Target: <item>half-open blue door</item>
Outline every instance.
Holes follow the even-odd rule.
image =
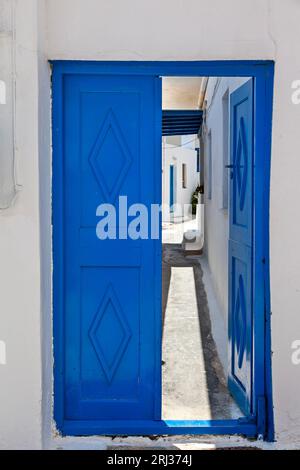
[[[231,94],[230,102],[230,202],[229,253],[229,326],[230,356],[229,387],[237,402],[245,414],[250,414],[252,410],[252,361],[253,357],[252,348],[253,309],[252,302],[252,215],[253,209],[252,205],[253,169],[253,83],[251,79]]]
[[[56,419],[61,430],[71,434],[90,434],[110,431],[106,423],[160,419],[160,344],[156,329],[160,322],[160,276],[161,264],[159,239],[127,238],[126,212],[121,212],[120,204],[126,205],[125,199],[120,203],[119,196],[127,196],[127,206],[142,202],[150,210],[151,203],[160,203],[161,165],[157,156],[161,146],[161,84],[159,78],[143,76],[117,76],[70,74],[64,77],[62,93],[54,104],[62,118],[57,121],[54,131],[63,136],[63,142],[56,143],[54,167],[54,304],[56,319],[56,332],[61,338],[62,349],[56,350],[55,372],[56,382]],[[116,210],[116,239],[99,240],[96,235],[96,228],[99,221],[96,211],[99,204],[112,204]]]

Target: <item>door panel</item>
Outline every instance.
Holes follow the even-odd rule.
[[[159,191],[161,172],[154,163],[157,144],[161,138],[157,121],[160,115],[157,111],[161,104],[157,83],[160,79],[153,77],[78,75],[65,76],[63,95],[64,128],[63,159],[61,170],[64,178],[63,204],[64,292],[62,313],[64,320],[64,419],[82,421],[157,419],[155,412],[160,406],[160,385],[157,374],[160,367],[160,359],[156,349],[155,327],[159,303],[152,293],[160,292],[155,283],[161,279],[156,275],[160,268],[161,261],[157,255],[160,251],[160,240],[126,239],[126,219],[118,217],[119,195],[127,196],[127,204],[142,203],[149,209]],[[99,240],[96,235],[96,226],[99,221],[96,210],[100,203],[114,204],[117,212],[115,224],[117,240]],[[118,239],[120,228],[123,235]]]
[[[246,414],[250,414],[251,394],[252,347],[252,323],[251,266],[252,260],[251,249],[239,243],[230,240],[229,247],[230,282],[229,303],[229,326],[231,349],[229,384],[231,391],[242,410]]]
[[[250,414],[252,410],[252,337],[253,317],[252,294],[252,217],[253,205],[252,201],[253,173],[253,82],[249,80],[230,95],[230,121],[231,125],[230,146],[230,161],[232,168],[230,182],[230,215],[229,238],[229,330],[230,354],[229,387],[241,409],[246,414]]]
[[[252,244],[252,216],[253,154],[253,90],[252,80],[250,80],[243,85],[231,94],[230,101],[230,127],[231,125],[230,144],[230,163],[233,167],[230,188],[231,191],[230,196],[231,207],[230,216],[230,229],[229,238],[251,246]]]

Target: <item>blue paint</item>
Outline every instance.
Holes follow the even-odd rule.
[[[128,206],[139,201],[150,209],[151,203],[156,202],[156,185],[160,185],[160,172],[155,171],[153,163],[156,141],[161,139],[161,128],[154,136],[156,110],[161,104],[155,83],[161,79],[151,76],[133,77],[75,74],[64,78],[64,87],[60,105],[64,118],[62,133],[64,152],[60,152],[56,145],[61,143],[55,138],[54,156],[60,154],[61,158],[55,158],[55,177],[60,178],[60,189],[54,180],[55,214],[55,237],[54,241],[55,261],[54,285],[55,295],[61,296],[60,303],[55,298],[55,317],[64,319],[55,330],[63,342],[61,352],[64,361],[56,362],[56,374],[63,388],[63,419],[80,421],[155,419],[155,406],[160,406],[161,392],[155,372],[159,370],[161,362],[156,352],[155,319],[161,316],[161,302],[157,302],[153,294],[161,267],[160,257],[155,257],[155,246],[162,243],[158,240],[99,240],[96,236],[96,208],[102,203],[118,204],[118,196],[126,194]],[[117,232],[122,228],[118,220]],[[62,421],[58,413],[58,421]]]
[[[54,371],[55,419],[58,429],[64,434],[75,435],[104,434],[170,434],[185,433],[208,434],[242,434],[253,436],[257,434],[256,419],[256,397],[266,397],[266,413],[267,439],[272,440],[274,435],[273,422],[271,374],[270,328],[269,237],[269,187],[271,140],[271,126],[274,66],[273,61],[216,61],[194,62],[97,62],[53,61],[53,256],[54,268],[53,275],[54,291],[53,295],[54,311],[54,344],[55,364]],[[136,77],[138,86],[143,77],[172,76],[242,76],[254,78],[254,136],[253,215],[253,298],[254,312],[253,321],[254,337],[253,360],[254,365],[252,413],[249,419],[220,422],[214,421],[193,421],[188,424],[176,421],[161,422],[160,388],[161,384],[161,315],[155,315],[153,326],[155,333],[154,370],[154,401],[153,406],[154,414],[151,419],[123,419],[118,415],[114,420],[106,421],[102,418],[85,421],[68,414],[66,404],[66,393],[74,393],[73,389],[65,387],[65,379],[68,375],[65,365],[65,328],[68,318],[64,318],[65,296],[66,289],[64,268],[67,248],[65,243],[68,220],[72,216],[63,204],[66,187],[64,177],[66,173],[64,143],[65,138],[69,135],[76,138],[76,134],[66,126],[66,88],[68,81],[87,75],[96,80],[109,75],[109,80],[132,75]],[[128,247],[127,261],[123,250],[111,257],[110,246],[106,252],[98,252],[91,246],[85,246],[84,256],[89,262],[103,264],[112,271],[119,265],[118,254],[122,255],[127,264],[131,261],[133,273],[140,264],[140,252]],[[157,172],[161,170],[161,141],[154,138],[161,130],[161,106],[157,104],[153,128],[148,130],[149,141],[155,141],[152,156]],[[156,273],[157,282],[153,285],[154,309],[157,313],[160,309],[161,273],[161,244],[155,244],[154,253],[155,265],[160,268]],[[159,80],[155,80],[153,85],[155,103],[159,103],[161,90]],[[161,201],[160,174],[152,196],[157,202]],[[68,171],[74,172],[74,161],[68,165]],[[78,118],[78,110],[74,109],[73,120]],[[89,234],[84,231],[83,240],[89,240]],[[78,162],[75,151],[75,169]],[[103,290],[104,275],[100,286]],[[91,265],[90,270],[98,267]],[[66,349],[67,355],[72,352]],[[77,328],[73,327],[73,335]]]
[[[269,264],[269,214],[270,180],[271,150],[273,89],[274,73],[274,63],[270,63],[268,67],[264,67],[255,79],[254,108],[255,147],[254,158],[255,169],[254,174],[254,231],[253,242],[254,246],[253,275],[253,295],[254,317],[254,362],[254,397],[265,397],[266,415],[266,422],[265,438],[269,441],[274,441],[274,423],[272,389],[272,378],[271,327],[270,277]],[[264,322],[259,320],[264,317]]]
[[[204,76],[226,76],[265,77],[266,70],[269,69],[271,75],[268,80],[271,78],[272,74],[273,61],[263,60],[211,61],[150,61],[75,61],[53,60],[52,63],[56,71],[65,74],[85,74],[89,73],[93,74],[110,75],[127,75],[125,74],[160,76]]]
[[[195,149],[196,153],[196,172],[199,173],[200,171],[200,148],[197,148]]]
[[[252,199],[253,191],[253,78],[230,94],[230,167],[230,176],[229,231],[229,312],[228,316],[229,356],[229,375],[228,380],[229,388],[246,417],[252,413],[253,387],[253,358],[252,339],[253,317],[252,290],[252,266],[253,234],[252,229],[253,207]]]
[[[97,422],[89,421],[82,422],[70,421],[66,422],[63,430],[66,435],[103,435],[153,435],[157,434],[164,435],[189,434],[198,435],[223,435],[232,435],[237,434],[249,437],[255,437],[257,431],[255,423],[249,421],[237,420],[209,420],[197,421],[199,420],[185,421],[175,420],[157,421],[131,420],[126,422],[118,420]]]
[[[174,165],[170,165],[169,185],[169,200],[170,212],[173,212],[174,210],[173,206],[174,204]]]

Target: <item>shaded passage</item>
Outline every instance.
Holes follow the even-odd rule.
[[[226,380],[211,331],[211,324],[206,294],[202,279],[201,260],[200,256],[185,256],[179,244],[163,244],[163,364],[162,368],[163,382],[163,396],[162,419],[231,419],[240,417],[242,413],[231,397],[226,385]]]

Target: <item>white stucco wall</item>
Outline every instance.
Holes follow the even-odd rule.
[[[276,61],[275,81],[270,221],[273,378],[276,438],[289,444],[300,441],[300,403],[299,399],[300,367],[291,363],[291,343],[300,336],[299,244],[300,234],[300,222],[298,211],[300,166],[299,147],[300,106],[291,103],[291,81],[300,79],[299,38],[300,6],[298,0],[187,0],[172,0],[144,2],[135,0],[46,0],[46,25],[40,32],[37,23],[37,5],[41,6],[44,0],[16,0],[17,74],[16,135],[18,180],[23,187],[13,207],[0,214],[0,265],[1,287],[0,305],[1,339],[7,344],[7,365],[0,365],[0,444],[2,448],[29,448],[41,446],[42,424],[50,413],[42,391],[42,377],[45,393],[49,395],[49,378],[45,372],[49,366],[50,336],[43,319],[49,323],[49,239],[50,226],[40,229],[40,214],[48,220],[49,208],[49,139],[42,135],[49,108],[49,80],[46,71],[46,59],[147,60],[272,59]],[[39,190],[45,189],[44,199],[39,199]],[[46,33],[46,42],[41,40],[41,32]],[[39,45],[42,54],[36,53]]]
[[[42,392],[41,343],[41,303],[40,286],[41,282],[40,255],[40,226],[39,169],[38,86],[38,60],[37,49],[38,41],[37,2],[32,0],[18,1],[15,12],[16,90],[16,120],[15,124],[16,158],[17,163],[16,178],[20,190],[12,207],[0,212],[0,283],[1,287],[0,304],[0,339],[6,343],[6,364],[0,366],[0,449],[17,448],[21,449],[42,447],[41,427],[42,423],[42,411],[41,406]]]
[[[170,0],[145,2],[138,0],[112,0],[108,2],[104,0],[47,0],[48,7],[49,57],[59,59],[132,60],[184,60],[244,58],[270,58],[274,58],[274,44],[270,31],[270,12],[283,9],[289,15],[298,2],[289,0],[290,7],[279,5],[279,0],[229,0],[225,2],[221,0]]]
[[[163,174],[162,172],[162,201],[164,205],[170,205],[170,166],[174,165],[174,203],[182,205],[182,212],[184,209],[183,205],[191,203],[191,196],[199,183],[199,173],[197,173],[196,158],[196,152],[194,149],[183,146],[177,147],[166,143],[166,139],[163,139],[162,148]],[[186,188],[183,188],[182,183],[182,164],[186,164]],[[190,135],[188,140],[185,142],[189,142],[194,138]],[[183,145],[185,141],[181,141]]]

